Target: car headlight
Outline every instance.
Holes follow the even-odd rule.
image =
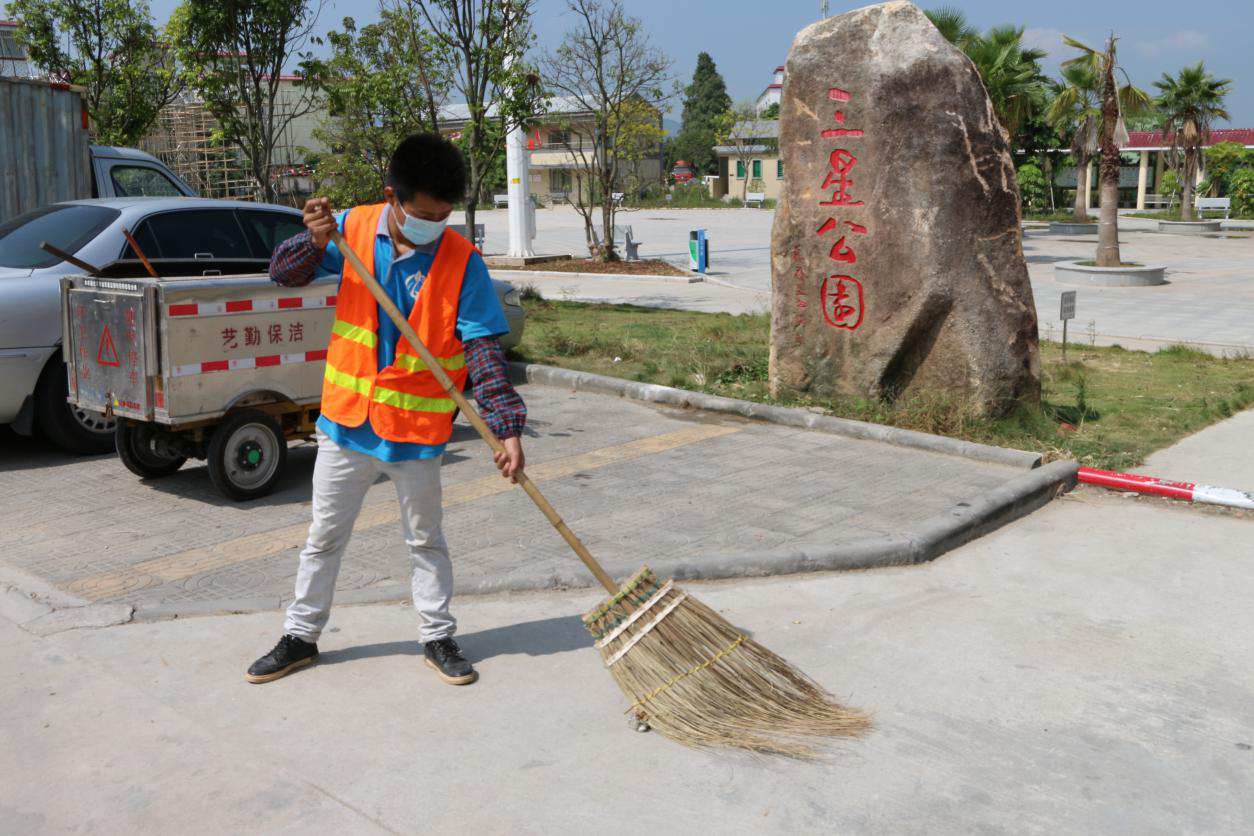
[[[504,304],[512,306],[521,306],[521,296],[520,292],[517,288],[513,288],[504,295],[503,300]]]

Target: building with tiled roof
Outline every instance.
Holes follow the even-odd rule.
[[[1125,154],[1138,154],[1137,165],[1122,165],[1120,175],[1121,205],[1143,209],[1162,205],[1163,199],[1158,193],[1162,176],[1167,167],[1167,153],[1170,149],[1172,137],[1159,131],[1131,131],[1129,135],[1129,142],[1120,150]],[[1205,144],[1208,147],[1224,142],[1237,142],[1250,149],[1254,149],[1254,129],[1212,129]],[[1091,163],[1085,178],[1092,190],[1097,187],[1095,166]],[[1199,167],[1198,178],[1199,183],[1206,177],[1204,158],[1203,165]],[[1089,204],[1096,204],[1091,194]],[[1072,181],[1065,184],[1069,187],[1075,185]]]

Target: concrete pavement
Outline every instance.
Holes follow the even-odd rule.
[[[1201,432],[1185,438],[1169,447],[1151,454],[1136,472],[1176,481],[1187,481],[1238,490],[1254,491],[1254,422],[1254,410],[1247,410]]]
[[[278,637],[274,614],[190,618],[66,632],[39,639],[0,621],[0,665],[21,675],[0,678],[0,697],[9,708],[0,719],[0,830],[7,832],[193,833],[218,832],[561,834],[974,834],[1244,834],[1254,816],[1254,671],[1248,663],[1254,564],[1237,544],[1248,543],[1250,520],[1177,511],[1082,490],[931,564],[898,569],[689,585],[697,595],[852,703],[874,711],[877,725],[864,739],[838,744],[816,764],[690,749],[627,728],[624,699],[605,673],[576,616],[598,599],[592,591],[518,594],[460,600],[461,640],[483,675],[476,686],[450,689],[421,667],[413,613],[403,606],[339,607],[323,640],[321,664],[268,686],[245,684],[242,670]]]
[[[685,568],[687,576],[771,572],[771,565],[850,566],[923,559],[1047,501],[1054,483],[1016,488],[1035,457],[1014,466],[730,415],[651,404],[558,386],[526,385],[519,388],[530,408],[527,435],[528,472],[601,562],[624,577],[645,559]],[[118,608],[136,607],[139,619],[217,611],[278,610],[292,593],[298,554],[308,531],[313,445],[293,446],[279,490],[260,500],[236,504],[215,493],[200,462],[190,462],[174,476],[141,482],[112,457],[79,459],[14,440],[4,451],[0,498],[12,521],[0,530],[0,568],[11,568],[100,609],[105,620],[121,618]],[[530,500],[496,473],[484,446],[469,426],[459,424],[444,460],[445,531],[463,592],[583,584],[591,581]],[[337,583],[337,599],[345,602],[407,599],[408,558],[399,534],[394,488],[384,479],[368,492]],[[845,544],[852,552],[817,558]]]

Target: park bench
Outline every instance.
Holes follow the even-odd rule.
[[[562,191],[554,191],[550,193],[550,201],[555,205],[562,203],[567,203],[569,197],[568,192]]]
[[[1146,194],[1144,204],[1146,209],[1153,208],[1169,208],[1174,205],[1175,196],[1158,194]]]
[[[628,261],[639,260],[638,248],[643,242],[634,239],[632,227],[615,225],[613,229],[614,244],[616,249],[624,253]],[[600,238],[598,229],[594,226],[592,230],[593,243],[600,246]]]
[[[746,194],[745,201],[745,206],[748,207],[756,204],[759,208],[764,207],[766,196],[764,192],[750,192]]]
[[[1199,213],[1199,217],[1205,210],[1223,211],[1224,215],[1224,219],[1228,219],[1230,215],[1231,201],[1230,197],[1198,197],[1195,202],[1195,206]]]
[[[474,233],[473,244],[482,251],[485,237],[485,229],[484,224],[476,223]],[[466,224],[449,224],[448,228],[460,234],[464,237],[468,237],[466,234]]]
[[[509,198],[507,193],[505,194],[495,194],[493,198],[495,208],[507,208],[509,204]]]

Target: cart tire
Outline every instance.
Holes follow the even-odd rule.
[[[126,468],[142,478],[157,478],[170,475],[178,471],[186,461],[186,457],[169,458],[161,455],[153,449],[152,442],[156,431],[149,425],[119,421],[115,436],[115,444],[119,457]]]
[[[242,501],[260,497],[269,493],[284,469],[287,452],[286,438],[273,418],[259,410],[245,410],[230,415],[215,428],[208,446],[208,468],[212,482],[221,493],[231,499]]]
[[[45,367],[36,386],[35,397],[35,421],[40,433],[60,447],[76,454],[94,455],[113,451],[115,422],[101,414],[82,409],[67,402],[68,392],[67,368],[57,353]]]

